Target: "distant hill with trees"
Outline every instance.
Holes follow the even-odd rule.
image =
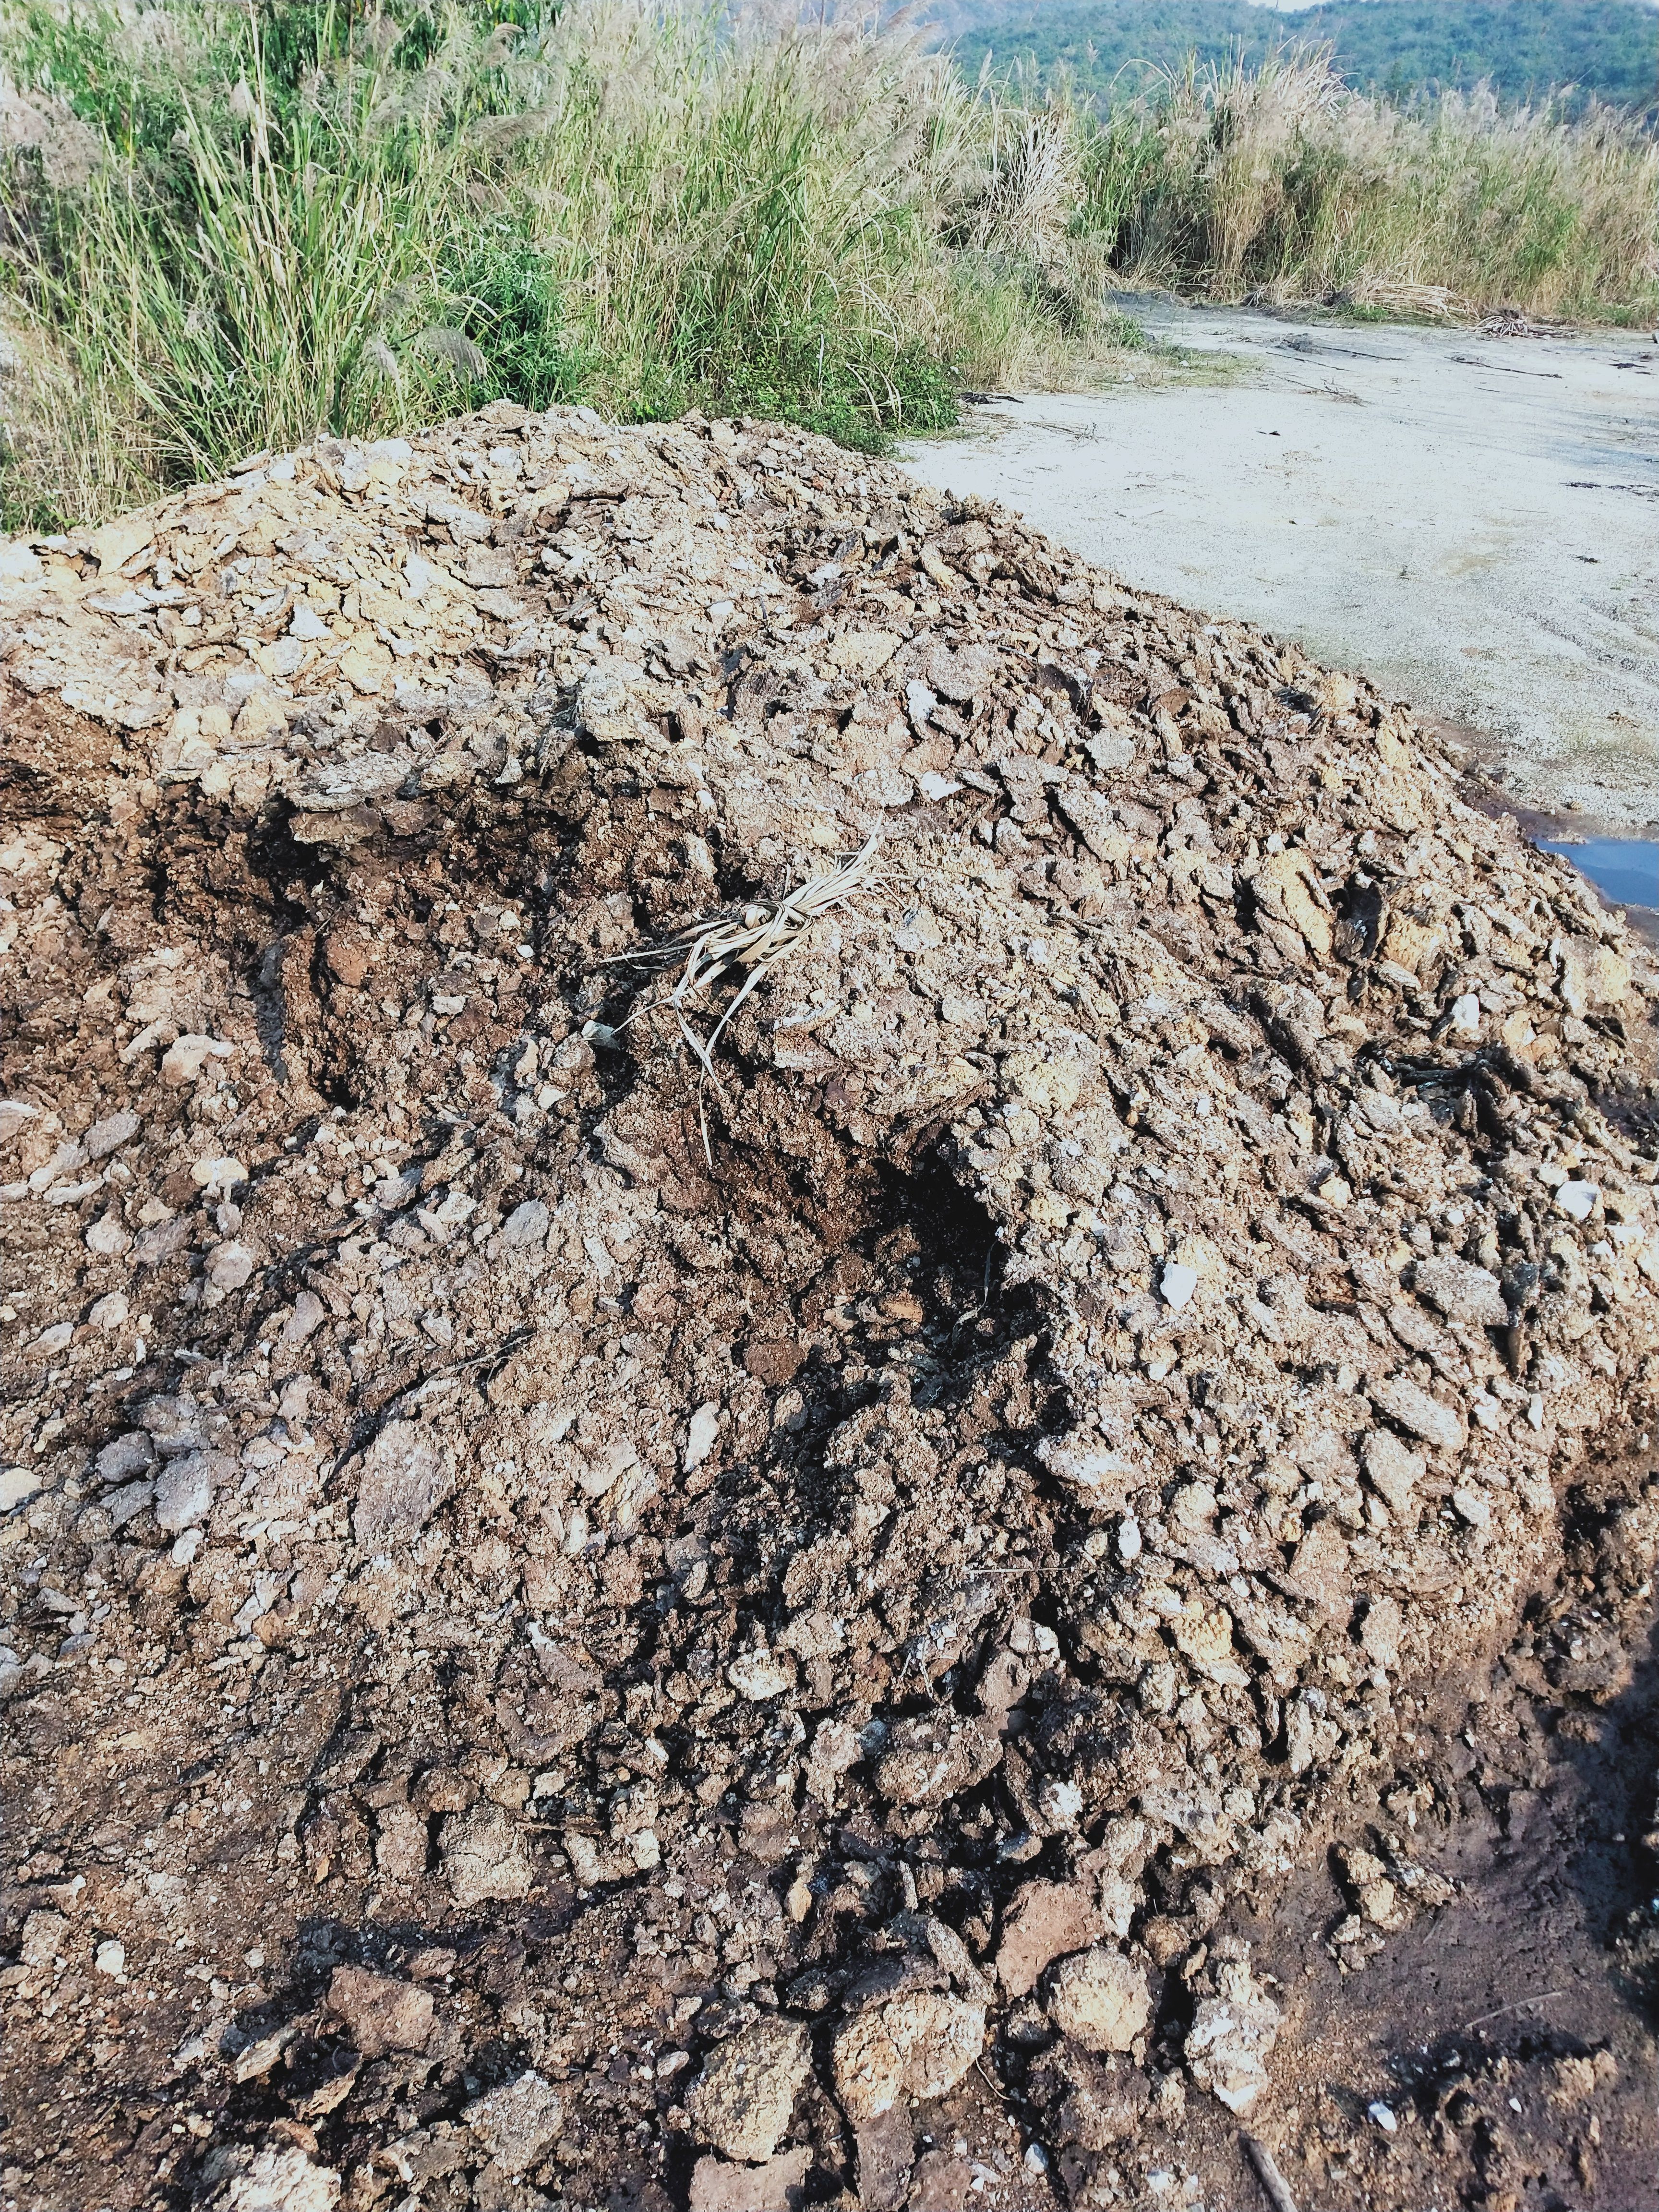
[[[1333,0],[1308,9],[1281,12],[1243,0],[945,0],[933,12],[970,77],[989,53],[996,72],[1019,63],[1042,76],[1063,65],[1085,91],[1098,97],[1114,85],[1133,92],[1152,69],[1180,67],[1190,52],[1203,64],[1241,58],[1255,67],[1288,43],[1329,45],[1335,69],[1355,87],[1404,100],[1420,92],[1464,90],[1487,81],[1505,102],[1537,101],[1571,87],[1580,102],[1589,97],[1641,112],[1659,103],[1659,9],[1643,0]]]

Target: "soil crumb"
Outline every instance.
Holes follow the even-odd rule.
[[[1260,632],[1130,590],[1023,526],[791,429],[696,420],[634,430],[501,404],[409,442],[316,443],[82,537],[1,548],[3,1425],[6,2207],[464,2212],[1255,2203],[1241,2125],[1320,2203],[1625,2204],[1651,2155],[1654,1399],[1659,1382],[1659,970],[1572,870],[1466,801],[1455,764],[1406,711]],[[1502,1935],[1527,1967],[1500,1995],[1453,1954]]]

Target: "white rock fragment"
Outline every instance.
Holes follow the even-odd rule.
[[[226,1060],[234,1053],[235,1046],[205,1035],[192,1034],[179,1036],[166,1051],[160,1067],[162,1082],[176,1086],[195,1080],[209,1059]]]
[[[1557,1210],[1581,1224],[1589,1218],[1601,1195],[1600,1186],[1589,1181],[1571,1180],[1562,1183],[1556,1190],[1553,1202]]]
[[[534,1880],[534,1868],[520,1833],[504,1808],[484,1802],[445,1821],[440,1845],[444,1873],[458,1905],[465,1911],[489,1899],[516,1900],[527,1895]]]
[[[0,1468],[0,1513],[9,1513],[37,1494],[41,1487],[41,1478],[35,1469],[19,1465]]]
[[[1037,1457],[1049,1471],[1085,1500],[1106,1507],[1121,1506],[1127,1489],[1134,1487],[1137,1477],[1134,1463],[1124,1455],[1107,1448],[1079,1431],[1066,1437],[1043,1438],[1036,1447]]]
[[[220,1455],[191,1451],[172,1461],[156,1483],[155,1509],[158,1527],[174,1535],[204,1521],[211,1509],[214,1493],[214,1461]]]
[[[97,1453],[94,1465],[100,1481],[114,1483],[149,1470],[155,1460],[155,1449],[148,1434],[143,1430],[131,1430],[112,1439]]]
[[[313,1291],[304,1290],[296,1297],[293,1311],[284,1324],[282,1332],[282,1341],[286,1347],[295,1347],[303,1345],[328,1316],[327,1309]]]
[[[753,1702],[763,1702],[794,1688],[798,1677],[793,1656],[777,1651],[765,1650],[745,1654],[732,1661],[726,1669],[726,1679],[740,1696]]]
[[[1269,2083],[1267,2063],[1282,2019],[1281,2009],[1251,1976],[1247,1959],[1219,1961],[1215,1971],[1218,1994],[1200,2002],[1186,2039],[1186,2057],[1194,2079],[1237,2116],[1249,2114]]]
[[[1172,1261],[1164,1266],[1160,1279],[1160,1292],[1166,1304],[1172,1311],[1180,1311],[1188,1304],[1198,1285],[1199,1275],[1194,1267]]]
[[[337,2170],[315,2164],[302,2148],[289,2146],[265,2148],[251,2156],[244,2148],[237,2152],[239,2169],[209,2202],[212,2212],[336,2212],[341,2196],[342,2180]]]
[[[198,1159],[192,1164],[191,1172],[192,1182],[209,1197],[227,1195],[238,1185],[247,1181],[247,1170],[241,1161],[231,1156],[213,1156]]]
[[[228,1293],[243,1288],[251,1278],[255,1266],[255,1255],[246,1246],[234,1241],[226,1241],[215,1245],[207,1255],[206,1271],[208,1280],[216,1290]]]
[[[125,1973],[126,1960],[125,1947],[118,1939],[106,1939],[96,1947],[94,1961],[95,1972],[113,1978]]]
[[[352,1524],[355,1540],[368,1549],[410,1539],[418,1533],[453,1486],[453,1463],[432,1431],[416,1422],[394,1420],[382,1428],[364,1453]]]
[[[113,1153],[131,1141],[143,1127],[141,1117],[135,1112],[124,1110],[101,1119],[88,1128],[82,1140],[85,1158],[89,1161],[95,1161]]]
[[[550,1224],[550,1212],[544,1202],[538,1198],[523,1202],[511,1212],[503,1222],[501,1231],[502,1243],[514,1249],[528,1249],[544,1244]]]
[[[699,1407],[690,1419],[682,1458],[683,1470],[689,1474],[706,1460],[714,1448],[719,1431],[720,1409],[716,1403],[709,1401]]]

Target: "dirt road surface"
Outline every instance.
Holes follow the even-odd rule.
[[[969,434],[910,448],[906,465],[931,483],[1002,500],[1078,552],[1189,604],[1261,623],[1325,660],[1364,670],[1385,692],[1484,737],[1518,802],[1547,813],[1570,804],[1625,835],[1659,817],[1659,347],[1644,333],[1534,338],[1392,325],[1353,326],[1139,300],[1129,303],[1154,335],[1229,364],[1233,373],[1214,383],[1126,385],[1091,395],[1036,395],[986,406]]]

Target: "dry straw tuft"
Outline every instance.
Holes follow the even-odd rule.
[[[617,1029],[590,1022],[584,1034],[609,1042],[641,1014],[665,1003],[673,1009],[682,1036],[703,1072],[699,1086],[699,1113],[706,1158],[712,1158],[701,1085],[716,1078],[713,1058],[724,1030],[766,976],[799,943],[811,924],[871,884],[883,832],[878,826],[851,859],[829,875],[810,878],[774,904],[750,901],[710,921],[692,925],[655,945],[605,963],[639,965],[659,970],[681,970],[667,993],[637,1006]],[[689,1008],[738,968],[748,973],[705,1042],[688,1019]]]

